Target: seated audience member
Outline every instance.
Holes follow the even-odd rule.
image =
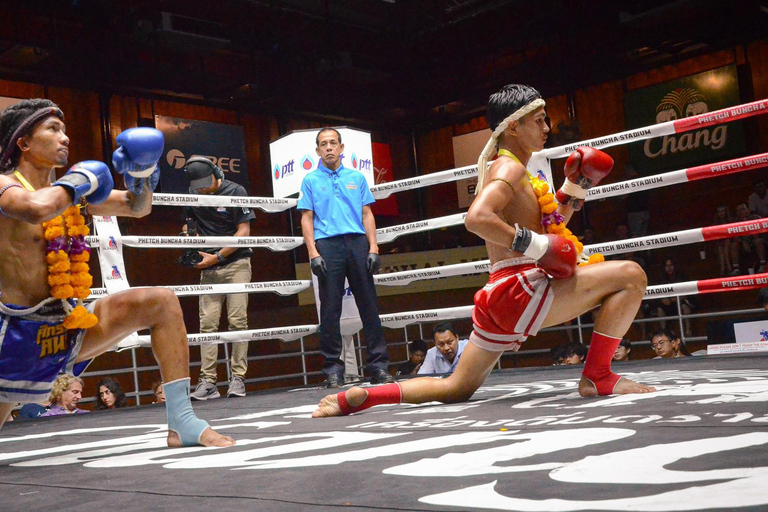
[[[114,409],[124,407],[126,404],[127,398],[120,385],[118,382],[110,378],[104,378],[99,381],[97,387],[96,404],[94,409],[99,410]]]
[[[683,296],[679,297],[671,297],[659,299],[655,304],[657,317],[669,317],[678,315],[678,299],[680,299],[680,312],[684,315],[690,315],[696,304],[696,299],[692,296]],[[683,272],[678,269],[672,259],[666,259],[664,269],[657,283],[652,284],[667,284],[690,281],[689,277]],[[686,336],[692,336],[690,325],[690,319],[684,319],[685,333]],[[666,320],[659,320],[662,329],[666,326]]]
[[[726,238],[715,241],[717,251],[720,276],[729,276],[733,271],[731,259],[731,239]],[[735,222],[728,208],[724,203],[716,207],[713,225],[726,224]]]
[[[410,342],[408,346],[410,355],[409,360],[399,365],[397,369],[397,375],[416,375],[422,365],[428,350],[427,345],[424,341],[419,339]]]
[[[550,352],[554,365],[574,365],[584,363],[588,351],[587,347],[579,342],[573,342],[553,347]]]
[[[22,406],[16,416],[17,420],[33,419],[41,416],[49,410],[51,403],[49,399],[47,399],[43,402],[39,403],[27,403]]]
[[[768,311],[768,288],[762,288],[758,293],[758,301],[763,308],[767,311]]]
[[[678,335],[669,329],[658,329],[651,337],[651,346],[658,356],[653,359],[664,358],[674,358],[687,356],[691,355]]]
[[[749,210],[760,218],[764,218],[768,217],[768,192],[766,188],[765,179],[759,178],[753,182],[753,188],[754,192],[748,197],[748,206]]]
[[[165,403],[165,394],[164,394],[162,381],[155,381],[152,385],[152,390],[156,400],[152,403]]]
[[[440,322],[433,329],[433,338],[435,343],[434,347],[428,350],[424,361],[421,367],[418,371],[418,374],[433,374],[452,373],[455,369],[464,350],[468,342],[468,339],[459,340],[454,327],[450,322]]]
[[[613,357],[613,361],[628,361],[630,358],[631,346],[631,342],[625,338],[622,338],[619,345],[616,350]]]
[[[766,256],[765,239],[764,235],[758,234],[756,235],[747,235],[732,238],[731,251],[731,259],[733,271],[731,275],[735,276],[740,275],[748,269],[757,267],[757,273],[765,272],[766,268]],[[736,208],[736,222],[759,219],[759,216],[750,212],[748,206],[744,203],[740,203]]]
[[[53,385],[50,395],[50,401],[52,405],[48,411],[40,416],[42,417],[86,413],[91,412],[77,407],[78,402],[82,398],[83,380],[78,377],[62,374],[56,380]]]

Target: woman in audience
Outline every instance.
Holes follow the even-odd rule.
[[[95,409],[100,410],[120,408],[125,406],[127,398],[118,382],[110,378],[102,378],[97,385],[97,392]]]
[[[78,377],[62,374],[55,380],[50,396],[50,401],[53,405],[41,417],[53,416],[71,414],[79,414],[91,412],[77,407],[78,402],[82,398],[83,380]]]

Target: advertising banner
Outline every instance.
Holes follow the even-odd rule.
[[[161,169],[160,192],[169,193],[188,193],[188,184],[184,176],[183,170],[187,161],[194,156],[206,157],[215,163],[223,172],[226,179],[242,185],[250,195],[250,188],[244,132],[241,126],[191,120],[157,115],[155,118],[156,128],[163,132],[165,139],[164,153],[159,163]]]
[[[393,174],[390,150],[388,144],[378,143],[372,143],[372,154],[374,177],[376,185],[393,181]],[[375,215],[398,216],[398,205],[396,196],[389,196],[389,197],[377,200],[372,206],[372,210]]]
[[[681,119],[740,104],[738,80],[735,66],[727,66],[637,90],[628,91],[625,97],[625,114],[627,130]],[[654,138],[628,145],[631,162],[643,177],[659,171],[689,167],[707,162],[726,159],[742,155],[745,150],[743,122],[737,121]]]
[[[298,130],[285,135],[270,143],[270,155],[273,192],[273,197],[298,197],[302,181],[305,175],[316,169],[320,160],[316,150],[316,139],[319,129]],[[344,147],[342,155],[342,163],[345,167],[359,171],[365,176],[367,182],[370,188],[375,184],[374,176],[371,137],[369,132],[359,130],[346,127],[333,127],[340,133]]]

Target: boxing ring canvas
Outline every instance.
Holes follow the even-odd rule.
[[[0,436],[0,486],[4,511],[116,509],[130,511],[256,510],[263,511],[399,510],[418,511],[508,510],[513,511],[639,510],[655,511],[710,510],[758,511],[768,509],[768,353],[728,356],[708,356],[618,363],[616,367],[624,376],[657,386],[657,393],[583,399],[575,392],[581,367],[546,367],[494,372],[469,402],[454,405],[438,404],[379,406],[356,415],[312,420],[309,415],[326,390],[311,387],[250,394],[244,398],[194,402],[195,411],[221,432],[234,436],[238,444],[227,448],[164,448],[166,415],[162,405],[7,423]]]

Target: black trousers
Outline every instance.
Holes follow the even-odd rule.
[[[353,234],[320,239],[316,241],[316,248],[325,261],[327,268],[327,276],[319,279],[320,315],[321,319],[320,334],[321,352],[325,359],[323,371],[326,375],[335,374],[344,375],[344,364],[341,359],[342,341],[340,330],[340,319],[342,311],[342,301],[347,291],[345,287],[345,277],[355,300],[363,326],[363,332],[367,347],[367,366],[370,371],[387,368],[389,359],[378,313],[378,302],[373,277],[367,271],[367,258],[369,251],[369,245],[365,235]]]

